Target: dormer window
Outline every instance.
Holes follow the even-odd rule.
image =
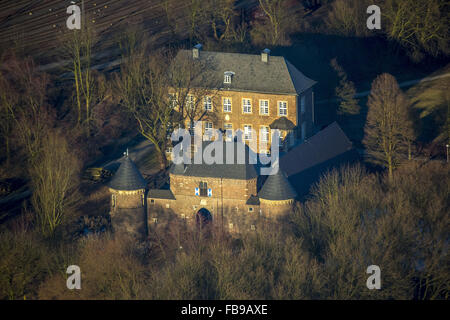
[[[224,84],[231,84],[232,78],[234,74],[234,72],[230,71],[226,71],[224,74]]]

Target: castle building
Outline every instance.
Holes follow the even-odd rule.
[[[110,212],[112,225],[116,232],[124,232],[138,236],[147,235],[146,197],[147,193],[147,183],[134,163],[129,157],[127,152],[121,160],[121,164],[109,184],[109,190],[111,193],[111,210]]]
[[[171,88],[170,97],[174,109],[184,107],[193,109],[195,103],[201,107],[202,137],[202,150],[212,143],[223,144],[223,162],[172,164],[169,170],[169,183],[165,188],[147,190],[145,181],[134,163],[126,155],[110,184],[111,198],[111,218],[114,229],[138,234],[146,234],[152,225],[164,224],[172,216],[192,224],[218,223],[232,232],[238,233],[256,229],[260,220],[276,219],[292,212],[294,204],[308,193],[310,186],[318,180],[323,172],[344,162],[354,161],[355,153],[351,143],[336,123],[315,134],[314,97],[313,89],[316,82],[308,78],[284,57],[270,55],[270,50],[265,49],[260,55],[202,51],[200,44],[190,50],[180,50],[170,68],[182,63],[181,68],[199,63],[203,66],[195,82],[189,84],[188,90],[177,90],[182,88]],[[280,133],[280,157],[278,170],[270,175],[262,174],[263,165],[249,160],[254,154],[270,154],[273,133]],[[219,128],[225,135],[223,141],[209,141],[207,133]],[[194,121],[190,120],[184,126],[191,129]],[[196,144],[190,153],[201,152]],[[239,161],[237,155],[242,153],[245,161]],[[242,141],[235,138],[242,134]]]
[[[249,160],[253,152],[247,145],[240,142],[222,142],[224,151],[222,163],[207,164],[203,162],[199,164],[172,164],[169,170],[169,184],[167,188],[147,190],[146,183],[133,161],[127,155],[122,159],[122,163],[109,185],[111,193],[111,218],[113,227],[116,231],[131,233],[138,235],[147,234],[148,226],[163,224],[173,217],[181,219],[192,225],[198,223],[218,223],[234,233],[256,230],[260,221],[273,221],[282,216],[291,213],[296,201],[303,201],[311,186],[318,181],[323,174],[332,168],[336,168],[344,164],[353,163],[359,159],[358,153],[337,123],[333,123],[317,133],[305,142],[294,147],[288,152],[280,156],[278,172],[271,175],[261,175],[262,164],[258,163],[252,164]],[[244,150],[244,162],[238,160],[238,150]],[[202,145],[202,150],[213,142],[204,141]],[[231,144],[234,148],[227,149],[226,144]],[[234,159],[230,163],[227,159]]]
[[[186,100],[186,108],[199,104],[203,109],[201,120],[204,135],[213,128],[229,133],[242,130],[244,140],[255,152],[268,153],[272,142],[272,130],[279,129],[281,133],[280,141],[283,145],[283,150],[286,151],[298,142],[302,142],[314,133],[314,94],[313,87],[317,82],[307,77],[285,58],[281,56],[272,56],[267,48],[260,55],[207,51],[203,51],[201,45],[197,45],[191,50],[179,50],[173,64],[185,65],[200,64],[198,72],[202,75],[190,84],[189,92],[181,92],[174,89],[171,95],[175,105],[181,105],[179,100]],[[191,120],[187,119],[185,124],[186,128],[192,128]]]
[[[264,176],[260,175],[261,164],[252,164],[249,159],[253,152],[247,145],[240,142],[218,142],[223,144],[223,163],[177,164],[172,166],[169,173],[170,184],[169,189],[161,190],[150,189],[148,195],[148,215],[150,224],[155,223],[162,220],[168,211],[174,212],[179,218],[184,219],[188,222],[196,222],[200,219],[204,220],[206,215],[208,221],[218,222],[226,226],[231,232],[241,232],[256,228],[256,222],[262,218],[275,218],[292,211],[297,194],[280,168],[274,175]],[[238,150],[244,150],[244,162],[238,160]],[[203,142],[203,149],[213,142]],[[231,157],[227,153],[232,153]]]

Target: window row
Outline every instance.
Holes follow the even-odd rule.
[[[287,101],[277,101],[277,114],[280,116],[288,116],[288,106]],[[252,106],[252,100],[248,98],[242,98],[242,112],[245,114],[249,114],[253,113]],[[259,115],[269,115],[269,100],[259,99]],[[232,105],[231,98],[223,98],[223,112],[232,112]]]
[[[246,98],[242,98],[242,112],[245,114],[249,114],[253,113],[252,99]],[[277,114],[280,116],[288,116],[288,106],[287,101],[277,101]],[[269,115],[269,100],[263,99],[259,99],[259,115]],[[223,97],[222,102],[223,112],[232,112],[232,99],[228,97]],[[203,110],[212,111],[213,109],[212,96],[203,96]],[[185,104],[187,108],[191,108],[192,109],[196,108],[195,101],[195,97],[192,95],[187,95]],[[171,106],[174,108],[177,106],[178,102],[176,99],[175,95],[171,94],[169,96]],[[301,109],[303,114],[305,107],[305,101],[303,96],[301,102]]]
[[[270,142],[270,130],[269,126],[260,126],[260,141],[265,142]],[[226,141],[232,141],[234,133],[233,132],[233,127],[232,123],[224,123],[224,132]],[[252,125],[244,125],[243,130],[243,140],[253,140]],[[204,128],[204,135],[212,137],[213,133],[213,122],[203,122]],[[195,123],[189,123],[189,130],[192,135],[195,131]]]

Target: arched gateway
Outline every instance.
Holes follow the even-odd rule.
[[[201,208],[201,209],[197,211],[196,216],[196,220],[197,226],[202,227],[203,227],[210,224],[212,221],[212,216],[210,212],[210,211],[205,208]]]

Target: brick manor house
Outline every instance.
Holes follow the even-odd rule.
[[[292,212],[293,205],[305,194],[309,186],[319,175],[318,167],[322,171],[333,164],[334,158],[340,162],[355,158],[352,145],[338,125],[334,124],[314,135],[314,96],[313,87],[316,82],[306,77],[283,57],[271,56],[267,48],[259,55],[202,51],[199,44],[191,50],[181,50],[178,54],[190,59],[204,59],[211,68],[204,70],[222,84],[214,100],[204,96],[204,107],[215,113],[215,122],[210,124],[206,118],[202,124],[204,129],[240,130],[243,134],[246,163],[237,163],[236,156],[242,142],[227,139],[227,134],[222,144],[233,144],[235,162],[225,161],[221,164],[172,164],[169,170],[169,185],[163,189],[147,189],[147,184],[132,160],[126,155],[109,185],[111,193],[111,217],[114,228],[138,234],[146,233],[150,225],[164,223],[169,214],[192,223],[220,222],[232,232],[241,232],[257,229],[257,222],[262,218],[273,218]],[[280,130],[280,167],[276,174],[265,176],[260,174],[261,164],[249,164],[249,154],[269,153],[271,133],[274,129]],[[263,139],[268,145],[267,150],[252,150],[251,139]],[[212,141],[203,141],[202,145],[204,149]],[[251,135],[251,128],[260,134]],[[222,155],[226,159],[227,147]]]
[[[213,129],[221,129],[229,139],[229,133],[235,132],[239,130],[243,132],[243,140],[252,147],[250,141],[256,142],[254,146],[260,146],[260,139],[264,141],[267,147],[263,150],[252,150],[256,152],[266,153],[270,150],[272,134],[271,130],[276,129],[280,130],[280,141],[285,151],[297,143],[303,141],[312,135],[314,128],[314,97],[313,86],[317,83],[304,75],[293,65],[282,56],[270,56],[270,49],[265,49],[260,55],[248,54],[202,51],[201,45],[197,45],[191,50],[180,50],[173,62],[181,65],[190,63],[200,65],[200,70],[193,70],[203,74],[191,85],[204,89],[199,91],[194,90],[182,97],[176,97],[176,92],[172,93],[172,99],[186,100],[186,108],[193,103],[207,114],[201,119],[203,134],[207,137],[207,132]],[[186,120],[186,127],[190,128],[190,120]]]

